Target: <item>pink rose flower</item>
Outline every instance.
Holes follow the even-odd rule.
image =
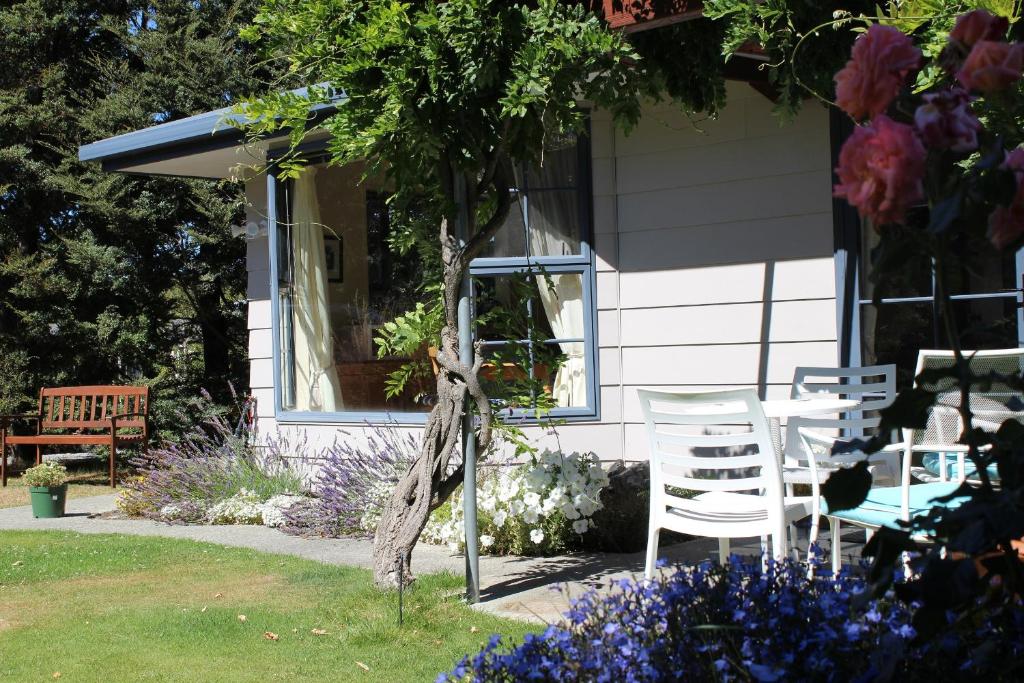
[[[956,76],[957,80],[968,90],[977,90],[986,93],[1004,89],[1019,79],[1024,65],[1024,44],[980,40],[974,45]]]
[[[998,249],[1003,249],[1017,242],[1024,233],[1024,148],[1018,148],[1007,154],[1001,168],[1013,171],[1017,182],[1017,188],[1014,196],[1009,206],[998,206],[990,216],[988,236],[993,245]]]
[[[911,126],[896,122],[884,115],[879,115],[868,125],[858,127],[843,145],[836,170],[839,182],[834,189],[835,196],[844,198],[859,211],[860,215],[871,220],[877,228],[884,224],[902,222],[907,209],[924,198],[922,179],[924,175],[926,150]]]
[[[917,108],[914,117],[915,127],[925,143],[932,147],[952,150],[956,152],[967,152],[976,149],[978,145],[977,135],[982,126],[969,107],[972,98],[961,87],[952,89],[924,95],[924,103]]]
[[[854,43],[851,58],[844,68],[835,75],[837,105],[858,121],[883,113],[899,93],[909,73],[919,67],[921,59],[921,51],[912,44],[910,38],[894,27],[875,24]]]
[[[992,41],[998,41],[1005,38],[1009,25],[1008,19],[992,15],[987,11],[978,9],[960,16],[948,38],[956,41],[969,48],[979,41],[983,40]]]

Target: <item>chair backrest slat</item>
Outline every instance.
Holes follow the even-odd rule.
[[[787,423],[785,446],[786,458],[791,462],[803,463],[813,455],[819,463],[828,459],[828,454],[806,453],[798,431],[804,428],[832,436],[862,438],[874,434],[880,423],[878,411],[892,405],[896,395],[896,368],[894,364],[845,368],[833,367],[796,367],[791,388],[791,398],[806,398],[822,393],[859,401],[860,405],[855,409],[832,416],[796,417],[790,418]]]
[[[1012,382],[1002,381],[1001,377],[1020,377],[1024,369],[1024,348],[990,350],[966,350],[962,352],[973,375],[983,378],[970,388],[970,408],[978,419],[976,426],[991,430],[1006,420],[1013,419],[1024,422],[1024,395]],[[910,433],[914,446],[951,446],[958,443],[963,425],[959,412],[961,396],[958,380],[954,376],[934,377],[933,372],[954,368],[955,356],[952,350],[920,350],[915,377],[915,386],[936,393],[936,401],[930,412],[927,427]]]
[[[671,393],[642,390],[638,391],[648,435],[651,463],[652,496],[663,492],[666,485],[697,491],[765,491],[777,496],[781,515],[781,471],[760,401],[752,388],[715,392]],[[702,433],[687,433],[678,426],[699,427]]]

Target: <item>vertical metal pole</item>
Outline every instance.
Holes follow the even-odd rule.
[[[465,522],[466,598],[470,604],[479,602],[479,569],[476,485],[476,455],[475,428],[470,400],[467,394],[462,423],[462,442],[464,469],[464,518]],[[468,271],[464,276],[461,285],[458,306],[458,329],[460,362],[471,367],[474,360],[472,332],[471,283]],[[455,199],[458,207],[457,236],[463,245],[468,239],[469,226],[465,174],[459,173],[454,180]]]

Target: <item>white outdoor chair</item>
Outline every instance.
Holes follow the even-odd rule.
[[[786,529],[787,523],[808,516],[812,499],[784,497],[780,466],[760,402],[753,389],[695,393],[668,393],[642,390],[638,391],[649,440],[651,485],[649,535],[644,576],[651,579],[655,568],[660,530],[666,529],[686,534],[719,538],[720,559],[724,562],[729,555],[729,539],[771,536],[774,557],[781,560],[787,553]],[[683,497],[685,491],[701,493],[692,498]]]
[[[852,368],[798,367],[795,372],[791,392],[792,398],[800,399],[822,394],[860,401],[860,405],[854,410],[827,417],[793,417],[787,424],[783,469],[783,480],[791,496],[794,484],[810,485],[812,493],[812,511],[808,547],[817,542],[820,518],[820,486],[834,469],[850,466],[864,459],[864,454],[853,449],[850,453],[833,454],[833,448],[853,439],[866,439],[876,433],[881,421],[878,411],[891,405],[896,395],[896,365],[890,364]],[[868,456],[874,474],[887,476],[893,484],[898,482],[900,455],[905,446],[895,432],[888,447]],[[832,541],[837,543],[836,528],[832,527]]]
[[[912,466],[912,475],[923,481],[962,481],[976,476],[973,463],[966,461],[967,446],[958,442],[964,427],[959,411],[961,403],[960,389],[954,377],[946,377],[936,381],[915,382],[916,385],[936,393],[936,400],[924,430],[907,430],[911,453],[923,454],[921,466]],[[1024,422],[1024,397],[1018,389],[1003,382],[995,381],[990,384],[972,387],[970,401],[974,426],[987,431],[996,431],[1005,420],[1014,419]],[[1024,348],[972,351],[962,352],[974,374],[983,376],[993,373],[1010,376],[1019,376],[1024,369]],[[920,350],[915,377],[926,371],[953,367],[955,358],[953,351],[939,350]],[[991,467],[989,474],[996,477],[996,471]]]

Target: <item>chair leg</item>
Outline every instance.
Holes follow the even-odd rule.
[[[38,465],[42,464],[42,446],[37,444],[36,449],[36,455],[35,464]]]
[[[813,546],[817,544],[820,530],[820,510],[818,505],[814,505],[811,520],[811,524],[809,532],[808,545],[808,559],[810,559]]]
[[[719,563],[723,565],[728,562],[730,554],[730,538],[719,538],[718,541]]]
[[[834,575],[838,575],[841,568],[841,525],[838,519],[833,517],[829,517],[831,543],[832,571]]]
[[[656,567],[660,528],[650,525],[645,566],[645,579],[652,579]]]

